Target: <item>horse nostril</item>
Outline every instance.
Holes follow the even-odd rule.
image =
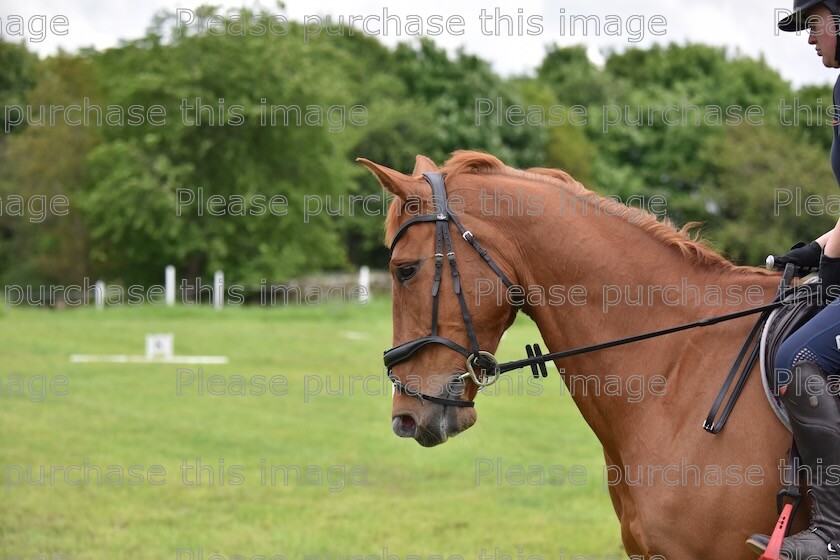
[[[403,414],[394,417],[392,421],[392,426],[394,433],[400,437],[407,438],[412,438],[415,436],[417,425],[414,417],[408,414]]]

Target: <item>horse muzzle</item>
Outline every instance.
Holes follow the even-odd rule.
[[[432,447],[443,443],[452,437],[466,430],[476,422],[477,416],[475,408],[462,408],[450,407],[430,402],[426,402],[417,408],[416,406],[395,408],[392,418],[392,429],[397,436],[404,438],[412,438],[424,447]],[[417,402],[412,399],[412,404]]]

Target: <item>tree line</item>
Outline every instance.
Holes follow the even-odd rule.
[[[429,38],[389,48],[360,33],[306,37],[303,25],[290,20],[283,36],[226,33],[178,20],[173,12],[160,12],[143,37],[103,51],[84,49],[40,59],[22,43],[0,41],[0,280],[4,283],[79,283],[87,277],[136,284],[160,283],[164,266],[173,263],[186,278],[208,277],[218,268],[239,283],[281,282],[305,273],[387,264],[382,228],[387,200],[354,160],[358,155],[406,172],[419,152],[442,163],[454,149],[483,149],[515,167],[553,167],[566,170],[592,190],[622,199],[659,196],[667,200],[667,216],[678,224],[704,222],[703,237],[731,259],[742,264],[761,264],[766,254],[783,252],[797,240],[811,240],[831,227],[839,210],[837,184],[829,166],[833,111],[830,85],[794,88],[763,60],[727,53],[725,49],[699,44],[656,46],[609,53],[602,67],[589,61],[584,46],[550,46],[533,74],[507,77],[496,75],[488,61],[460,50],[451,56]],[[247,25],[261,14],[243,9],[222,25]]]

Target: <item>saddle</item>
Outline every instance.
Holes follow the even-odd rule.
[[[791,432],[791,425],[787,410],[782,404],[778,392],[775,370],[775,359],[777,351],[783,342],[801,327],[824,307],[824,303],[819,294],[820,285],[818,278],[814,277],[792,290],[784,300],[786,304],[773,310],[764,324],[760,340],[760,354],[761,376],[764,390],[772,409],[787,429]]]

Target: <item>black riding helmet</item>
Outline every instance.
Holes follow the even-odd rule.
[[[840,1],[836,0],[794,0],[793,7],[793,13],[789,16],[782,19],[778,24],[779,29],[786,32],[796,32],[801,31],[807,28],[807,20],[804,16],[804,12],[808,9],[819,4],[823,4],[827,7],[834,18],[837,25],[838,40],[835,55],[835,59],[840,61]]]

